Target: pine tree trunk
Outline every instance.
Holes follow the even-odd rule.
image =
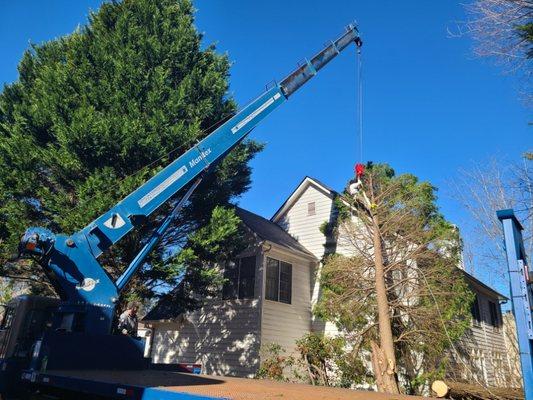
[[[376,343],[372,343],[372,358],[374,370],[379,391],[394,394],[398,394],[399,390],[396,378],[396,362],[390,316],[385,277],[383,253],[381,237],[379,227],[379,221],[376,215],[372,215],[373,227],[373,240],[374,252],[375,274],[375,287],[378,312],[378,322],[380,343],[379,347]]]

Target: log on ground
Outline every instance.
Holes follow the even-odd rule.
[[[458,400],[524,400],[523,390],[520,388],[506,388],[484,387],[478,384],[450,381],[441,381],[439,380],[432,383],[432,391],[440,398],[446,398]]]

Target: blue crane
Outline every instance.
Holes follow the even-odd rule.
[[[83,315],[87,331],[94,333],[109,333],[114,309],[120,292],[127,284],[169,226],[173,218],[199,184],[203,176],[249,134],[252,129],[271,112],[282,104],[299,88],[348,45],[353,42],[361,43],[355,26],[350,25],[343,35],[276,85],[258,97],[230,119],[105,213],[71,236],[57,235],[44,228],[34,227],[28,229],[21,240],[20,253],[39,257],[39,263],[47,274],[62,300],[67,302],[61,306],[70,323],[75,325],[76,316]],[[112,281],[98,261],[98,257],[127,234],[166,202],[174,195],[191,183],[192,185],[179,202],[175,209],[163,222],[152,237],[116,282]]]
[[[141,353],[141,345],[132,338],[111,334],[115,315],[115,308],[120,294],[171,225],[179,211],[189,199],[204,177],[269,114],[282,104],[321,69],[351,43],[355,43],[359,48],[362,44],[356,25],[349,25],[338,39],[330,42],[324,49],[300,66],[280,82],[266,91],[203,139],[110,209],[80,230],[70,235],[56,234],[45,228],[35,227],[27,229],[19,245],[19,251],[22,256],[29,256],[37,260],[56,290],[60,300],[54,309],[52,326],[31,346],[32,354],[31,368],[36,369],[52,366],[58,368],[100,366],[103,362],[107,368],[132,367],[139,364],[138,358],[131,355]],[[140,224],[174,196],[183,192],[182,196],[169,214],[161,223],[120,277],[114,282],[98,261],[98,257]],[[0,362],[7,357],[0,347]]]

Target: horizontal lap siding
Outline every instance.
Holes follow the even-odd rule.
[[[265,257],[269,257],[292,264],[292,295],[291,304],[287,304],[273,301],[265,300],[263,302],[261,329],[261,344],[264,347],[272,343],[279,344],[289,353],[293,352],[295,347],[295,341],[311,330],[311,317],[310,286],[312,270],[312,263],[277,252],[273,249],[265,253]]]
[[[488,300],[492,301],[498,305],[498,298],[490,298],[483,293],[477,292],[479,308],[481,320],[479,323],[473,323],[460,340],[458,344],[459,351],[468,354],[467,363],[479,379],[484,379],[487,385],[499,386],[509,378],[508,357],[506,345],[502,325],[498,328],[493,327],[490,323],[490,314]],[[502,317],[500,313],[498,319],[502,322]],[[500,309],[499,304],[496,308]]]
[[[311,184],[296,201],[292,207],[277,221],[289,234],[297,239],[303,246],[317,257],[317,259],[321,259],[324,253],[325,236],[318,230],[324,222],[330,220],[334,200]],[[315,202],[315,215],[308,216],[308,203]]]
[[[259,300],[221,301],[213,301],[201,309],[189,314],[183,323],[158,324],[155,330],[152,348],[152,358],[154,363],[202,363],[202,372],[209,374],[252,377],[259,365],[259,321],[260,317]]]
[[[502,323],[502,317],[500,313],[500,308],[498,299],[496,297],[490,298],[478,292],[478,299],[482,320],[482,325],[485,329],[478,328],[473,330],[474,334],[479,337],[482,346],[501,352],[505,352],[505,346],[502,327],[496,328],[489,324],[490,319],[489,300],[496,304],[498,312],[498,320]]]
[[[278,219],[277,223],[291,235],[295,238],[318,259],[322,259],[325,250],[326,238],[320,230],[320,226],[325,222],[330,222],[334,212],[334,205],[332,197],[312,184],[310,184],[287,212]],[[335,325],[329,322],[324,322],[313,318],[312,325],[312,330],[334,336],[339,333]],[[315,305],[320,295],[319,282],[315,279],[316,273],[312,271],[310,277],[312,290],[311,305]],[[315,202],[315,215],[308,215],[308,203]]]

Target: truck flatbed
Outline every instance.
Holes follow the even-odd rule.
[[[297,384],[283,383],[274,381],[200,375],[170,371],[146,370],[72,370],[68,371],[49,371],[42,373],[35,373],[31,376],[26,376],[25,380],[31,380],[34,385],[83,393],[106,396],[111,396],[115,398],[151,400],[155,399],[200,400],[228,399],[235,400],[342,400],[384,400],[417,399],[413,396],[391,395],[372,392]]]

